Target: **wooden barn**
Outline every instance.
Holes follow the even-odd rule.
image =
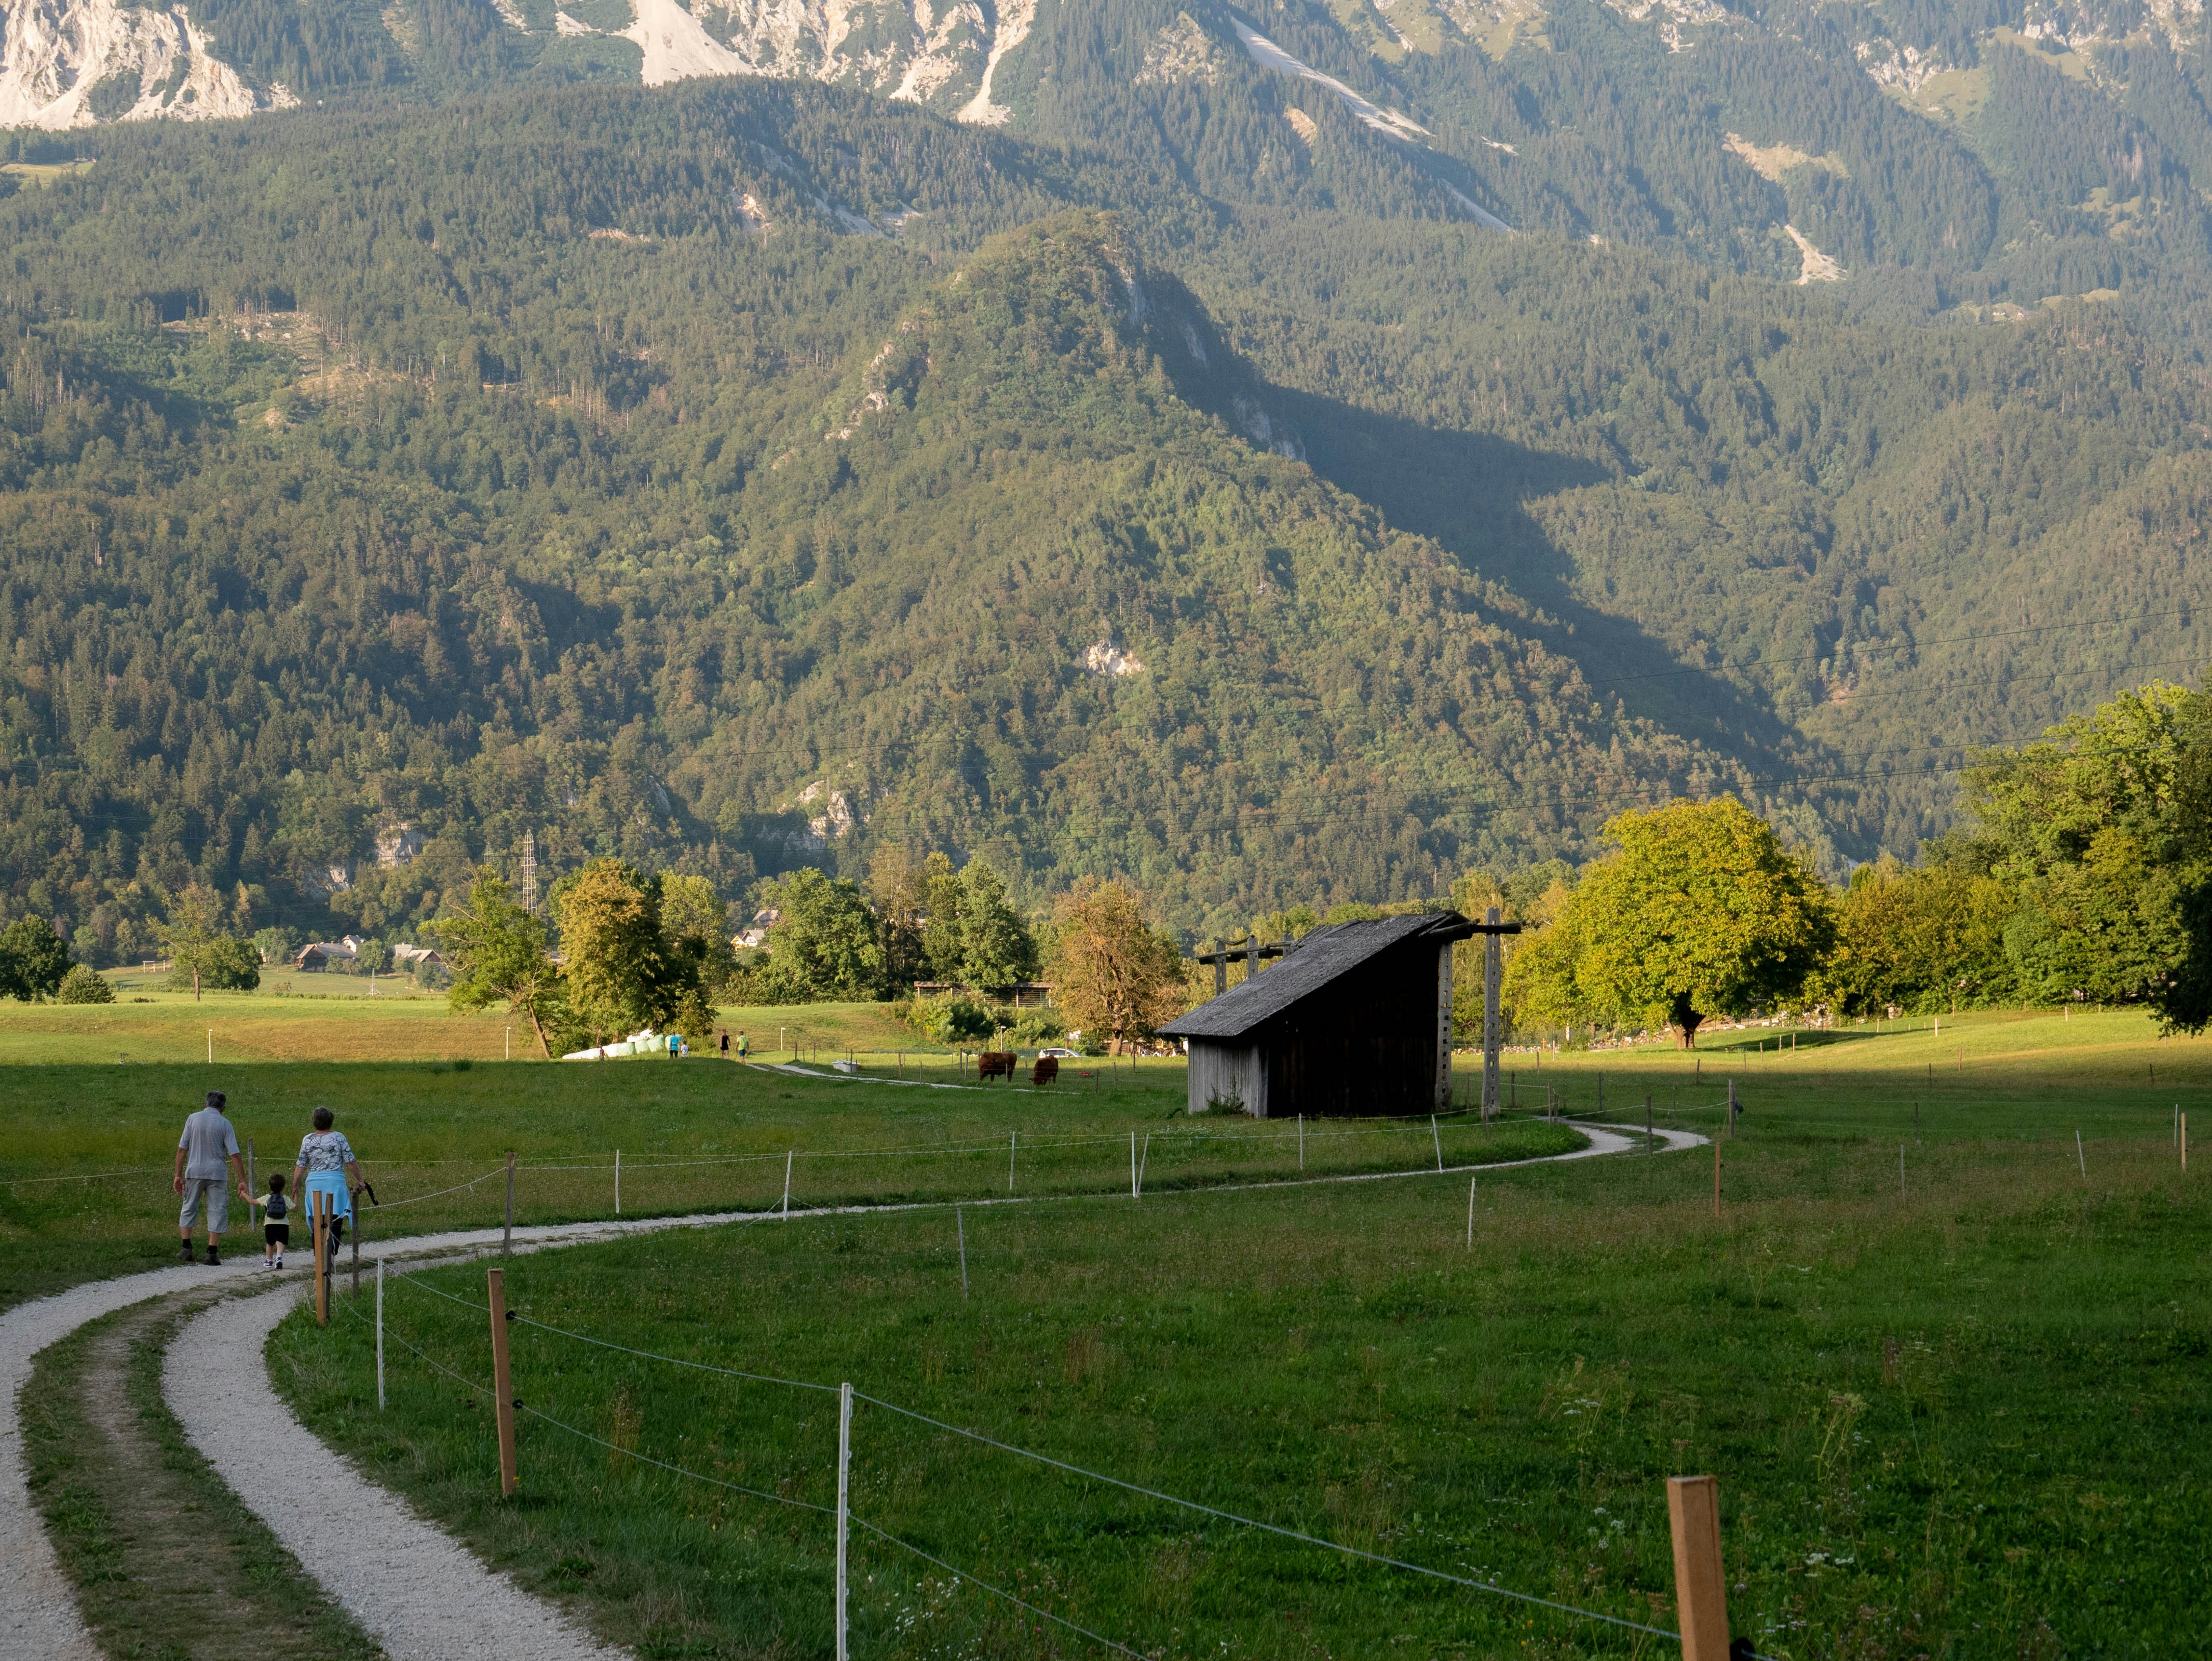
[[[1160,1030],[1188,1043],[1189,1112],[1235,1110],[1261,1117],[1423,1114],[1449,1109],[1453,945],[1474,934],[1475,926],[1455,911],[1349,922],[1316,928],[1286,951],[1277,963]]]

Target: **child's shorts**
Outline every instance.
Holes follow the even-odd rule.
[[[264,1242],[282,1247],[289,1244],[289,1226],[288,1222],[264,1222]]]

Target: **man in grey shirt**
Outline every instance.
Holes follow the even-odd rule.
[[[204,1206],[206,1222],[208,1264],[217,1264],[219,1240],[226,1227],[228,1192],[226,1183],[226,1165],[234,1177],[240,1197],[251,1202],[240,1150],[234,1129],[223,1113],[227,1098],[222,1092],[208,1092],[204,1109],[188,1116],[180,1136],[174,1164],[174,1190],[184,1198],[179,1218],[181,1258],[192,1262],[191,1231]]]

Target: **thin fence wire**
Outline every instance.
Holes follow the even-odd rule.
[[[481,1176],[442,1189],[398,1200],[380,1202],[377,1209],[395,1209],[434,1199],[465,1189],[472,1193],[479,1183],[491,1180],[503,1174],[507,1167],[503,1164]]]
[[[856,1390],[854,1398],[1006,1452],[1143,1496],[1340,1554],[1564,1613],[1604,1622],[1679,1642],[1680,1634],[1601,1612],[1584,1609],[1559,1602],[1335,1542],[1113,1477],[961,1427]]]
[[[807,1512],[835,1516],[835,1508],[752,1488],[692,1470],[613,1443],[556,1419],[537,1409],[518,1403],[519,1409],[530,1416],[579,1439],[596,1445],[625,1458],[633,1459],[684,1478]]]
[[[736,1378],[837,1395],[838,1386],[760,1374],[641,1350],[552,1326],[517,1312],[514,1318],[518,1323],[586,1344],[670,1365]]]
[[[1601,1612],[1590,1610],[1510,1588],[1351,1547],[1128,1482],[1013,1445],[856,1390],[854,1399],[1002,1451],[1144,1497],[1339,1554],[1571,1615],[1592,1620],[1678,1642],[1680,1634]],[[515,1321],[563,1338],[665,1364],[744,1379],[835,1394],[839,1387],[729,1369],[621,1345],[544,1323],[516,1311]],[[465,1308],[489,1314],[489,1306],[430,1286],[404,1272],[396,1278]],[[683,1475],[744,1492],[755,1492],[648,1458],[648,1462]],[[647,1458],[565,1425],[558,1427],[630,1457]],[[1084,1635],[1118,1649],[1122,1646],[1085,1631]],[[885,1535],[894,1543],[927,1556],[907,1542]],[[560,1423],[532,1409],[523,1409],[551,1423]],[[932,1561],[954,1573],[963,1573],[933,1558]],[[782,1496],[763,1494],[786,1503]],[[1045,1610],[1035,1611],[1057,1621]]]
[[[966,1580],[991,1595],[1059,1625],[1103,1647],[1142,1661],[1149,1661],[1141,1652],[1039,1607],[957,1568],[855,1514],[848,1513],[850,1523],[953,1575],[957,1580]]]

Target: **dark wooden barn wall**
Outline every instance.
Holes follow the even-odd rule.
[[[1268,1057],[1267,1116],[1375,1116],[1431,1113],[1437,1102],[1438,946],[1435,941],[1405,942],[1267,1023],[1255,1037]]]

